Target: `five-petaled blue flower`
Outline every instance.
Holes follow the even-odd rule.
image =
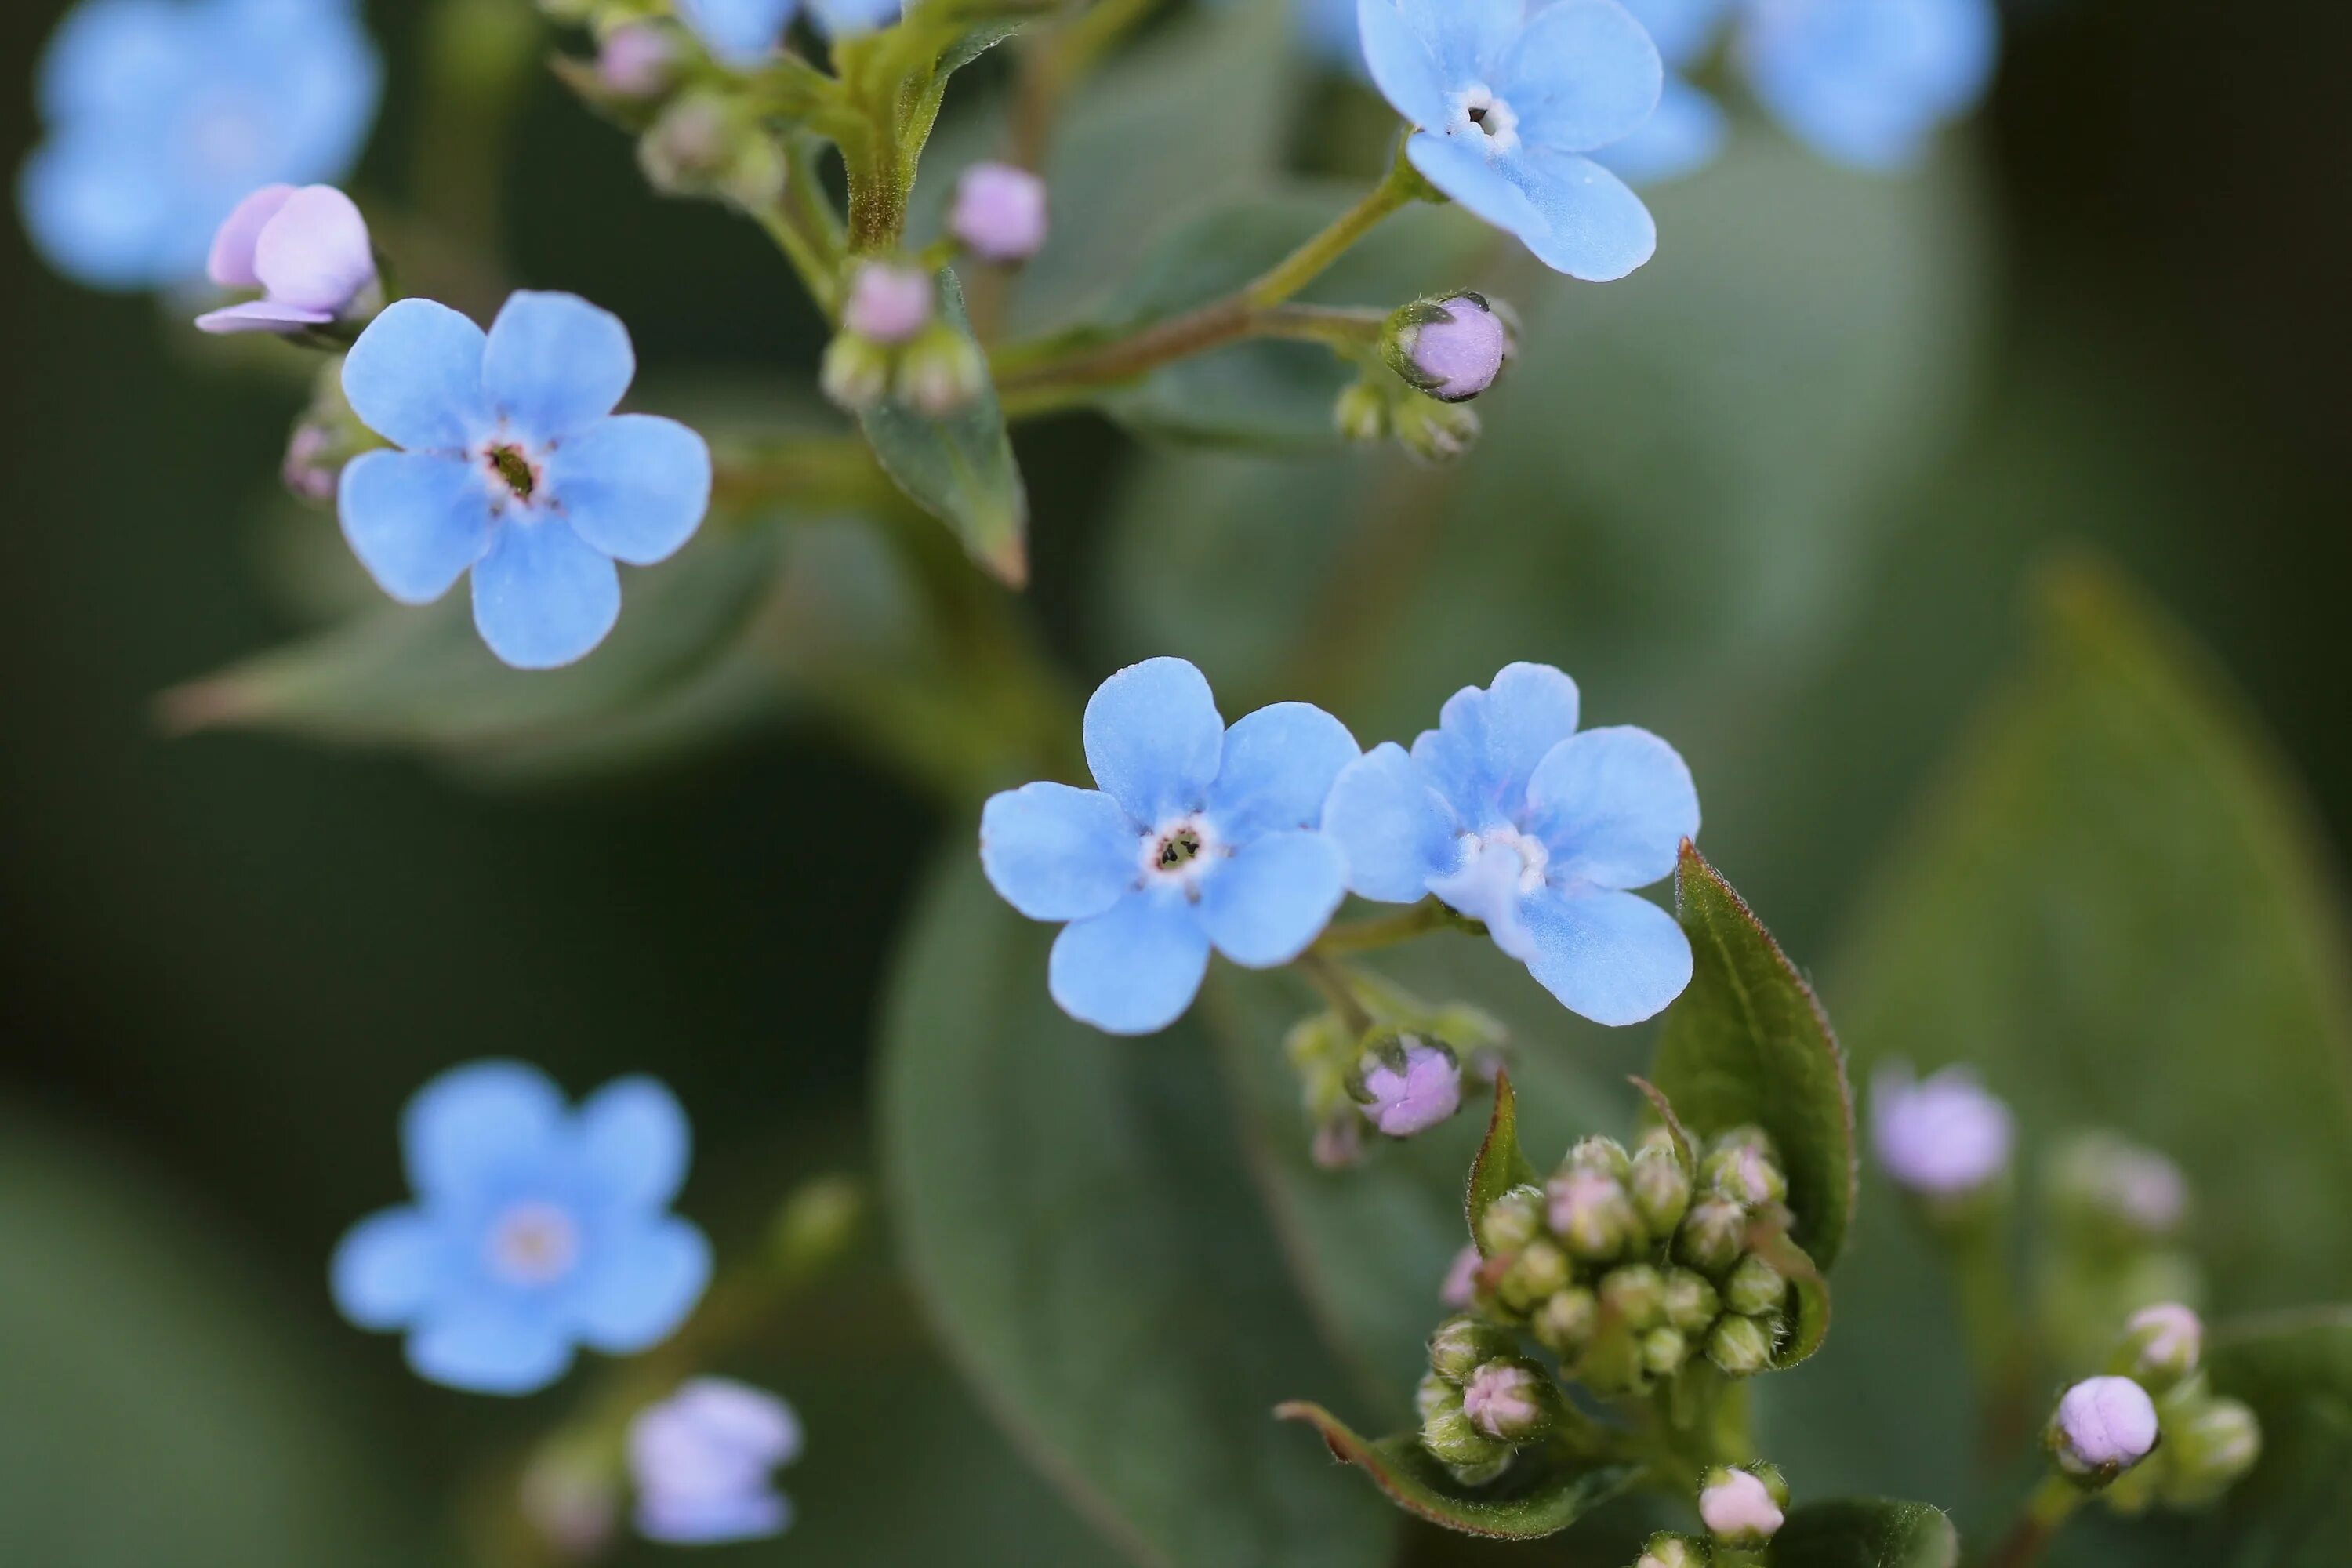
[[[1318,827],[1331,782],[1360,751],[1344,725],[1315,706],[1292,702],[1265,707],[1226,728],[1202,672],[1182,659],[1159,658],[1123,669],[1104,682],[1087,706],[1082,738],[1098,791],[1039,782],[992,797],[982,815],[980,854],[989,879],[1005,900],[1032,920],[1068,922],[1050,954],[1049,992],[1070,1016],[1114,1034],[1150,1034],[1176,1021],[1197,994],[1213,945],[1239,964],[1271,968],[1295,960],[1321,931],[1345,896],[1348,868],[1339,849]]]
[[[380,62],[350,0],[85,0],[54,34],[39,67],[38,104],[50,133],[22,170],[19,196],[27,228],[43,255],[59,270],[92,287],[134,289],[173,285],[203,277],[215,232],[243,198],[264,184],[332,183],[350,172],[373,118],[380,89]]]
[[[427,300],[403,300],[379,315],[352,349],[341,374],[346,396],[361,421],[404,450],[368,452],[344,468],[338,500],[343,533],[383,589],[403,604],[430,603],[472,570],[475,620],[485,642],[507,664],[532,669],[562,666],[589,653],[615,624],[621,599],[616,561],[642,566],[667,558],[694,533],[708,508],[712,481],[711,455],[700,436],[670,419],[614,413],[636,368],[629,334],[617,318],[570,294],[520,292],[509,300],[487,335],[462,314]]]
[[[902,0],[677,0],[680,17],[719,61],[740,69],[755,69],[781,47],[786,29],[805,6],[817,26],[829,37],[839,37],[880,28],[898,19]]]
[[[1621,0],[1653,37],[1667,70],[1656,111],[1632,134],[1594,154],[1597,160],[1636,185],[1658,184],[1694,173],[1714,160],[1727,136],[1728,121],[1720,105],[1681,75],[1700,61],[1712,46],[1732,0]]]
[[[1746,0],[1747,14],[1736,51],[1759,98],[1776,117],[1824,156],[1869,169],[1896,168],[1916,161],[1937,127],[1971,109],[1989,87],[1997,55],[1999,21],[1992,0]]]
[[[1419,129],[1407,145],[1412,163],[1433,185],[1481,218],[1516,235],[1548,266],[1580,279],[1607,280],[1624,277],[1647,261],[1655,249],[1655,226],[1647,207],[1620,179],[1583,154],[1624,138],[1647,121],[1659,101],[1664,73],[1658,51],[1640,25],[1614,0],[1359,0],[1359,20],[1367,65],[1387,100]]]
[[[1628,1025],[1657,1014],[1679,994],[1692,975],[1692,952],[1677,922],[1658,906],[1627,890],[1657,881],[1674,869],[1681,842],[1697,834],[1700,810],[1690,773],[1676,752],[1651,732],[1625,726],[1578,731],[1580,699],[1573,680],[1549,666],[1515,664],[1499,672],[1489,689],[1465,689],[1444,704],[1439,730],[1422,733],[1409,752],[1391,742],[1379,746],[1341,772],[1324,807],[1323,830],[1347,853],[1352,890],[1372,900],[1410,903],[1433,893],[1459,912],[1485,921],[1497,946],[1521,963],[1570,1010],[1606,1025]]]
[[[577,1342],[614,1355],[641,1352],[670,1334],[699,1299],[710,1276],[710,1248],[699,1229],[667,1213],[687,1173],[691,1141],[686,1118],[669,1090],[646,1077],[616,1079],[572,1110],[545,1075],[521,1063],[488,1061],[452,1069],[421,1089],[404,1112],[401,1141],[416,1205],[381,1212],[354,1226],[339,1244],[331,1268],[333,1296],[346,1317],[365,1329],[406,1331],[408,1361],[424,1378],[480,1393],[525,1394],[550,1384],[569,1368]]]

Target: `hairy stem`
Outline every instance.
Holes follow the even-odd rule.
[[[1311,951],[1295,962],[1298,969],[1354,1035],[1360,1037],[1373,1028],[1375,1020],[1358,995],[1351,975],[1345,967],[1328,956]]]

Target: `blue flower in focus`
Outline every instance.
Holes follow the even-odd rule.
[[[698,1228],[666,1212],[687,1175],[691,1137],[684,1114],[667,1089],[643,1076],[616,1079],[572,1110],[545,1075],[519,1062],[488,1061],[455,1068],[428,1083],[409,1103],[402,1121],[402,1149],[417,1203],[363,1219],[340,1243],[331,1264],[332,1294],[344,1315],[364,1329],[406,1331],[409,1363],[425,1379],[474,1392],[521,1394],[549,1384],[569,1368],[577,1343],[616,1355],[641,1352],[670,1334],[700,1298],[710,1274],[709,1247]]]
[[[787,29],[803,9],[803,0],[677,0],[679,16],[719,61],[739,69],[755,69],[781,47]],[[883,27],[898,20],[902,0],[807,0],[807,9],[817,26],[829,37],[840,37]]]
[[[1345,896],[1348,869],[1337,846],[1317,828],[1332,780],[1360,752],[1350,733],[1332,716],[1307,703],[1276,703],[1225,727],[1205,679],[1190,662],[1162,657],[1119,670],[1089,700],[1082,726],[1085,749],[1098,791],[1040,782],[992,796],[982,813],[980,851],[984,869],[999,894],[1031,920],[1070,922],[1054,944],[1049,965],[1050,994],[1072,1016],[1113,1034],[1147,1034],[1168,1026],[1189,1007],[1203,978],[1212,945],[1245,967],[1274,967],[1292,961],[1319,934]]]
[[[1412,164],[1437,188],[1483,219],[1517,235],[1538,258],[1556,270],[1592,281],[1622,278],[1649,259],[1655,248],[1655,226],[1645,205],[1617,176],[1582,154],[1623,139],[1648,120],[1659,100],[1664,72],[1658,50],[1639,24],[1614,0],[1360,0],[1358,18],[1366,61],[1383,95],[1418,130],[1408,145]]]
[[[406,605],[435,601],[471,570],[476,624],[489,648],[507,664],[531,669],[562,666],[589,653],[615,624],[621,599],[616,561],[642,566],[667,558],[694,533],[707,510],[713,479],[709,447],[696,432],[664,417],[612,414],[635,374],[628,331],[612,315],[570,294],[517,292],[486,334],[462,314],[427,300],[402,300],[378,316],[350,352],[341,374],[346,397],[362,424],[404,450],[368,452],[343,469],[339,501],[342,529],[354,552],[386,593]]]
[[[1748,0],[1747,20],[1738,46],[1739,58],[1758,97],[1777,118],[1824,156],[1869,169],[1895,169],[1918,159],[1937,128],[1973,108],[1988,89],[1998,54],[1999,22],[1992,0]]]
[[[26,227],[41,253],[58,270],[92,287],[129,290],[173,285],[202,278],[215,231],[246,195],[264,184],[334,183],[351,171],[373,119],[380,91],[380,62],[350,0],[84,0],[53,34],[37,70],[37,100],[49,133],[22,170],[18,195]]]
[[[1678,923],[1660,907],[1626,890],[1655,882],[1673,871],[1682,841],[1697,834],[1700,810],[1691,775],[1679,755],[1659,737],[1630,726],[1578,731],[1580,697],[1573,680],[1549,666],[1512,664],[1486,689],[1465,689],[1444,706],[1440,730],[1422,733],[1409,752],[1391,742],[1375,748],[1340,773],[1324,809],[1324,831],[1347,853],[1352,891],[1373,900],[1411,903],[1433,893],[1455,910],[1485,922],[1497,946],[1521,963],[1570,1010],[1605,1025],[1628,1025],[1655,1015],[1681,993],[1692,974],[1692,953]]]
[[[1595,153],[1594,158],[1635,185],[1656,184],[1695,173],[1716,158],[1727,136],[1728,121],[1719,103],[1680,75],[1700,61],[1710,48],[1733,0],[1621,0],[1654,41],[1667,72],[1655,112],[1626,138]]]

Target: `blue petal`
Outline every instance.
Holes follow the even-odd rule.
[[[1522,903],[1520,912],[1537,950],[1528,964],[1535,978],[1572,1012],[1606,1026],[1630,1025],[1654,1016],[1679,995],[1692,976],[1692,955],[1686,937],[1671,914],[1631,892],[1606,891],[1568,897],[1549,889]]]
[[[408,1175],[415,1191],[429,1200],[467,1201],[506,1173],[538,1166],[555,1149],[566,1118],[566,1104],[555,1085],[536,1068],[518,1062],[492,1060],[451,1069],[428,1083],[410,1100],[403,1114],[402,1137]]]
[[[1697,837],[1700,824],[1699,804],[1690,771],[1672,746],[1653,733],[1634,727],[1607,727],[1583,731],[1555,748],[1537,769],[1528,790],[1529,826],[1552,854],[1548,871],[1555,883],[1569,879],[1619,889],[1645,886],[1673,872],[1682,841]]]
[[[1667,68],[1677,69],[1690,65],[1708,49],[1733,0],[1622,0],[1627,9],[1650,35]]]
[[[1055,942],[1049,963],[1049,991],[1055,1003],[1073,1017],[1109,1033],[1136,1036],[1162,1030],[1181,1016],[1193,999],[1205,974],[1210,942],[1181,892],[1158,889],[1130,892],[1107,912],[1067,926]]]
[[[339,513],[343,534],[363,565],[389,595],[404,604],[421,605],[437,599],[489,549],[493,530],[491,498],[482,478],[465,458],[451,456],[378,450],[362,455],[345,467],[339,485]]]
[[[490,425],[481,385],[486,336],[469,319],[435,301],[413,298],[393,303],[363,331],[344,362],[341,384],[356,416],[371,429],[396,446],[417,451],[458,451],[470,446]]]
[[[714,1544],[766,1538],[782,1532],[791,1525],[794,1513],[788,1499],[765,1489],[753,1491],[719,1495],[676,1495],[655,1492],[640,1494],[634,1518],[639,1532],[650,1540],[667,1544],[688,1545]]]
[[[1545,220],[1539,232],[1521,231],[1518,236],[1537,258],[1553,269],[1589,281],[1610,281],[1627,276],[1650,259],[1656,249],[1656,225],[1643,200],[1621,179],[1588,157],[1532,146],[1515,165],[1521,190]]]
[[[1368,73],[1358,18],[1359,0],[1297,0],[1293,11],[1297,36],[1308,57],[1318,63],[1363,79]]]
[[[1657,106],[1663,80],[1663,66],[1657,47],[1638,22],[1615,0],[1554,0],[1537,13],[1500,62],[1492,89],[1517,113],[1518,136],[1529,146],[1577,153],[1620,140],[1638,128]]]
[[[410,1333],[405,1348],[412,1369],[427,1380],[470,1392],[512,1395],[530,1393],[555,1381],[572,1364],[572,1346],[561,1327],[530,1305],[507,1300],[478,1300],[445,1310]]]
[[[1412,903],[1425,895],[1430,879],[1443,872],[1454,860],[1459,824],[1452,807],[1431,784],[1427,773],[1398,745],[1387,742],[1341,770],[1324,807],[1322,832],[1341,850],[1348,865],[1349,888],[1361,897],[1381,901]]]
[[[896,23],[902,15],[902,0],[811,0],[810,12],[817,29],[829,39],[837,39],[879,29]]]
[[[442,1292],[447,1273],[447,1253],[440,1226],[416,1208],[398,1208],[381,1212],[355,1225],[337,1245],[331,1265],[331,1289],[338,1308],[355,1326],[375,1330],[396,1329],[415,1321]]]
[[[167,174],[141,149],[110,137],[73,134],[37,148],[22,169],[18,195],[26,230],[45,259],[58,271],[89,287],[128,291],[175,280],[174,205]]]
[[[1124,668],[1104,681],[1087,703],[1083,722],[1084,751],[1098,785],[1116,799],[1139,824],[1150,828],[1175,814],[1199,810],[1220,769],[1224,726],[1207,681],[1192,663],[1161,657]]]
[[[1412,752],[1433,785],[1473,828],[1519,821],[1529,779],[1550,749],[1575,732],[1580,716],[1580,693],[1573,679],[1551,666],[1517,662],[1499,671],[1488,689],[1465,688],[1446,701],[1441,711],[1439,729],[1418,736]]]
[[[1593,160],[1636,186],[1661,184],[1688,175],[1709,164],[1718,154],[1728,135],[1728,120],[1720,106],[1707,94],[1677,79],[1668,79],[1655,113],[1633,134],[1592,153]]]
[[[1760,101],[1823,155],[1866,169],[1896,169],[1917,160],[1938,124],[1972,106],[1989,83],[1995,59],[1999,21],[1988,0],[1780,0],[1755,5],[1740,52]]]
[[[658,1210],[674,1201],[685,1181],[693,1143],[688,1121],[674,1094],[656,1079],[638,1074],[614,1080],[581,1104],[573,1129],[582,1162],[604,1197],[637,1211]]]
[[[783,31],[799,7],[796,0],[678,0],[679,16],[719,60],[742,69],[759,65],[780,46]]]
[[[1325,800],[1339,772],[1360,754],[1360,749],[1346,727],[1331,715],[1309,704],[1290,702],[1273,705],[1245,716],[1228,730],[1223,741],[1221,771],[1208,796],[1208,815],[1220,838],[1227,843],[1244,843],[1270,831],[1318,826]]]
[[[616,316],[569,293],[520,291],[510,296],[488,333],[480,371],[482,388],[495,413],[519,432],[541,440],[576,436],[611,414],[634,380],[636,361],[627,330]]]
[[[616,623],[620,606],[619,574],[610,559],[585,543],[567,523],[552,518],[509,520],[475,570],[473,583],[475,620],[484,641],[502,661],[520,668],[551,668],[572,663],[594,649]]]
[[[1480,219],[1518,237],[1543,231],[1548,221],[1525,195],[1504,163],[1458,138],[1423,132],[1412,137],[1406,152],[1414,167],[1443,193]]]
[[[1252,968],[1269,968],[1292,962],[1322,932],[1347,893],[1348,861],[1341,850],[1320,832],[1292,830],[1271,833],[1242,847],[1202,879],[1198,919],[1213,945],[1234,962]]]
[[[1356,21],[1364,61],[1375,84],[1394,109],[1409,121],[1425,127],[1444,126],[1448,118],[1446,97],[1449,85],[1437,57],[1412,24],[1407,21],[1399,0],[1356,0]]]
[[[696,531],[708,510],[712,484],[712,461],[708,445],[698,433],[672,420],[648,416],[628,415],[604,419],[560,443],[548,458],[545,477],[556,504],[583,541],[604,554],[633,565],[649,565],[673,554]]]
[[[685,1319],[707,1289],[711,1270],[711,1251],[700,1230],[682,1220],[669,1218],[650,1224],[627,1226],[598,1238],[598,1250],[569,1303],[578,1332],[583,1342],[610,1354],[630,1354],[646,1349],[669,1335]]]
[[[142,120],[185,96],[191,84],[187,62],[196,42],[189,34],[203,20],[185,5],[157,0],[85,0],[58,25],[43,55],[37,78],[42,117],[52,121]]]
[[[979,852],[989,881],[1007,902],[1032,920],[1066,921],[1101,914],[1139,880],[1142,831],[1110,795],[1041,781],[992,796],[983,808]]]

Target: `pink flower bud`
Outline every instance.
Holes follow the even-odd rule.
[[[604,37],[600,47],[596,68],[601,82],[614,93],[630,98],[654,98],[667,91],[674,81],[677,50],[669,37],[657,27],[637,24],[621,26]]]
[[[1512,335],[1507,321],[1481,296],[1466,293],[1438,301],[1426,301],[1405,308],[1391,319],[1391,363],[1408,382],[1431,396],[1448,403],[1466,401],[1489,389],[1512,353]]]
[[[1355,1092],[1367,1120],[1390,1137],[1407,1138],[1451,1118],[1460,1105],[1460,1066],[1449,1048],[1412,1036],[1398,1037],[1366,1053],[1357,1069],[1361,1087]]]
[[[2074,1384],[2061,1398],[2049,1430],[2049,1444],[2061,1468],[2076,1477],[2112,1477],[2143,1461],[2154,1447],[2158,1436],[2158,1420],[2152,1399],[2137,1383],[2121,1376],[2097,1376]]]
[[[1908,1069],[1898,1066],[1881,1072],[1872,1085],[1872,1132],[1877,1160],[1897,1184],[1915,1192],[1935,1197],[1957,1197],[1980,1190],[2000,1177],[2009,1163],[2013,1135],[2012,1119],[2005,1104],[1980,1086],[1973,1073],[1963,1068],[1948,1068],[1922,1081],[1914,1081]]]
[[[844,327],[852,333],[878,343],[896,344],[909,341],[930,321],[936,300],[931,275],[919,268],[885,263],[866,263],[856,271],[843,317]]]
[[[257,331],[291,332],[332,322],[348,311],[377,281],[370,232],[355,204],[335,187],[272,185],[257,190],[239,204],[217,232],[207,268],[212,280],[225,288],[261,289],[263,299],[208,313],[195,321],[200,330],[217,334]]]
[[[1034,173],[1008,164],[981,162],[966,170],[959,182],[948,226],[952,235],[976,256],[999,264],[1024,260],[1041,249],[1047,234],[1047,202],[1045,183]]]

